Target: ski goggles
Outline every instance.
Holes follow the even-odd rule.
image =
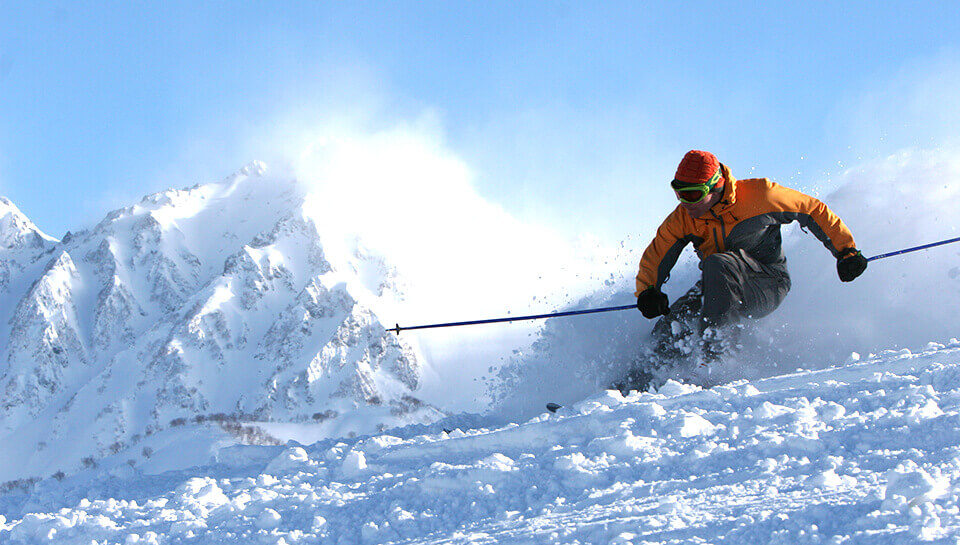
[[[717,183],[721,177],[721,169],[718,169],[716,173],[705,183],[701,184],[689,184],[676,180],[671,181],[671,186],[681,202],[689,204],[695,204],[703,201],[710,192],[714,190]]]

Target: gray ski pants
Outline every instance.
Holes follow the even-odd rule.
[[[709,325],[723,326],[743,318],[761,318],[773,312],[781,303],[789,291],[791,283],[785,264],[768,265],[759,262],[743,249],[709,255],[701,261],[703,299],[700,314],[703,320]]]
[[[721,327],[739,322],[743,318],[760,318],[773,312],[781,303],[792,285],[784,264],[769,265],[761,263],[744,250],[735,250],[710,255],[701,261],[702,279],[683,296],[677,299],[671,307],[670,315],[663,317],[654,329],[655,335],[662,337],[669,337],[676,333],[671,331],[671,322],[678,321],[692,326],[697,317],[700,331],[710,326]]]
[[[707,339],[703,336],[706,328],[722,328],[736,324],[743,318],[760,318],[773,312],[781,303],[792,285],[784,264],[767,265],[759,262],[743,249],[710,255],[701,262],[702,277],[687,293],[676,300],[670,307],[670,314],[662,317],[654,326],[652,334],[654,340],[653,359],[640,364],[613,386],[623,392],[635,389],[645,390],[653,378],[649,370],[662,366],[675,364],[690,354],[689,346],[685,349],[683,340],[693,337],[700,343],[704,362],[719,356],[737,335],[737,330]]]

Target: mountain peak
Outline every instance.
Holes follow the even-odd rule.
[[[39,263],[3,271],[6,262],[0,259],[0,284],[18,287],[7,291],[10,308],[17,308],[16,318],[0,325],[0,376],[6,397],[0,408],[0,418],[9,431],[0,459],[30,459],[28,464],[0,467],[0,480],[80,469],[84,459],[98,459],[122,449],[140,449],[146,436],[174,428],[181,421],[312,422],[318,434],[370,433],[380,426],[435,420],[440,413],[412,397],[421,379],[419,355],[383,325],[375,312],[394,295],[394,267],[371,253],[326,252],[325,246],[343,246],[305,214],[303,193],[292,177],[266,171],[266,164],[255,160],[220,182],[164,191],[112,212],[92,230],[76,232],[42,270]],[[27,233],[32,225],[10,204],[3,220],[11,224],[2,233]],[[56,414],[52,428],[37,433],[34,419]]]
[[[0,196],[0,249],[18,249],[26,247],[37,248],[44,246],[45,242],[57,242],[54,238],[42,232],[14,203],[4,196]]]
[[[263,161],[255,160],[249,163],[240,169],[239,173],[247,176],[253,175],[254,176],[260,177],[266,174],[268,166]]]

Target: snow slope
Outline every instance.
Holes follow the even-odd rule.
[[[518,424],[486,426],[481,418],[462,416],[430,426],[409,427],[357,438],[270,447],[237,446],[222,450],[216,459],[188,470],[149,475],[121,465],[39,483],[30,494],[10,493],[0,499],[0,541],[7,543],[417,543],[825,543],[955,543],[960,529],[960,343],[953,338],[947,345],[932,343],[915,353],[905,350],[850,357],[846,365],[705,389],[669,382],[658,392],[623,397],[614,391],[596,395],[571,407]]]

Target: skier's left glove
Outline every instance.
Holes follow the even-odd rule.
[[[668,297],[655,287],[651,286],[639,294],[637,302],[637,307],[647,319],[651,319],[663,315],[670,314]]]
[[[837,269],[840,280],[844,282],[848,282],[852,281],[862,274],[866,270],[868,263],[867,259],[863,256],[861,252],[855,249],[851,248],[844,252],[838,259],[837,264]]]

